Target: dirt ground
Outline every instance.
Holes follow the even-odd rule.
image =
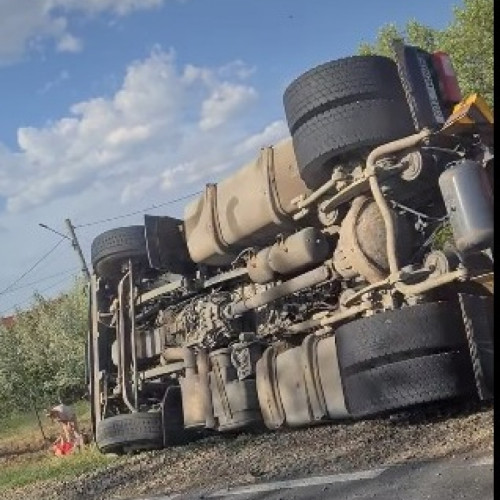
[[[218,488],[275,479],[287,479],[310,475],[342,472],[386,464],[394,464],[412,460],[422,460],[457,456],[472,457],[493,451],[493,405],[470,404],[466,407],[462,404],[432,407],[397,417],[319,426],[314,428],[224,436],[218,435],[201,439],[188,445],[118,459],[101,468],[70,479],[52,480],[2,492],[4,500],[57,499],[73,500],[82,499],[119,499],[143,495],[164,494],[209,488]],[[12,453],[9,459],[0,448],[0,460],[33,460],[43,452],[35,447]]]

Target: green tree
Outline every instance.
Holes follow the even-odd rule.
[[[464,94],[479,92],[493,107],[494,101],[494,92],[493,71],[494,57],[493,53],[494,41],[493,36],[494,4],[493,0],[464,0],[464,8],[454,8],[454,18],[449,27],[440,33],[440,43],[443,49],[451,55]]]
[[[494,102],[493,66],[494,62],[493,49],[493,18],[494,4],[493,0],[463,0],[463,4],[454,8],[452,21],[444,30],[437,30],[422,24],[415,20],[408,21],[403,29],[392,23],[387,24],[379,30],[375,42],[371,44],[366,42],[360,44],[358,52],[363,55],[378,54],[392,57],[391,41],[395,38],[399,38],[410,44],[418,46],[427,51],[443,50],[450,55],[463,93],[467,95],[474,92],[479,92],[492,107]]]
[[[48,300],[39,295],[34,297],[34,303],[31,310],[17,313],[14,325],[8,328],[0,326],[0,412],[6,413],[10,410],[22,410],[29,406],[29,393],[36,397],[39,403],[47,404],[58,400],[59,396],[70,399],[82,394],[85,389],[85,359],[84,348],[87,329],[87,298],[83,283],[77,281],[70,291],[54,299]]]
[[[388,57],[393,57],[393,52],[391,43],[393,39],[406,39],[405,35],[394,23],[389,23],[379,29],[375,43],[371,44],[364,42],[360,44],[358,51],[360,55],[382,55]]]
[[[371,55],[375,54],[382,55],[393,58],[392,39],[404,39],[407,43],[421,47],[425,50],[432,51],[436,50],[438,31],[434,29],[421,24],[415,20],[409,20],[404,29],[398,28],[395,24],[391,23],[384,25],[379,31],[375,43],[371,44],[365,42],[360,44],[358,51],[362,55]]]

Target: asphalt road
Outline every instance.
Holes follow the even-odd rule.
[[[214,491],[200,491],[184,494],[144,497],[135,500],[198,500],[202,499],[243,500],[364,500],[372,499],[383,500],[422,500],[427,499],[450,500],[493,500],[493,457],[487,456],[480,458],[457,458],[444,461],[422,462],[413,462],[395,466],[388,466],[362,471],[348,473],[255,484]]]

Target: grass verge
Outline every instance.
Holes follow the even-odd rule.
[[[0,447],[8,441],[14,441],[21,442],[27,440],[34,440],[41,439],[41,431],[35,414],[32,410],[23,414],[15,413],[0,419]],[[88,402],[84,401],[79,401],[73,405],[80,427],[90,427],[90,410]],[[39,417],[45,434],[50,437],[58,433],[60,430],[59,426],[46,417],[44,413],[45,410],[39,409]]]
[[[117,457],[102,454],[92,445],[86,446],[81,452],[63,457],[56,457],[51,453],[50,446],[60,432],[60,427],[45,416],[44,411],[40,409],[39,414],[44,433],[47,439],[43,439],[39,424],[34,412],[28,412],[24,414],[15,414],[0,419],[0,499],[2,492],[12,488],[20,487],[43,480],[68,478],[101,468],[111,462],[116,461]],[[90,431],[90,414],[88,402],[81,401],[73,405],[81,431]]]
[[[51,479],[62,479],[98,469],[118,459],[117,457],[102,454],[93,446],[89,446],[81,452],[64,457],[45,456],[35,461],[27,463],[14,463],[2,466],[0,477],[0,492],[12,488],[24,486],[31,483]]]

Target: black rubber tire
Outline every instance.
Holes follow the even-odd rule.
[[[348,376],[343,379],[347,410],[355,418],[368,417],[392,412],[422,404],[439,401],[473,397],[476,393],[470,360],[467,351],[463,350],[435,354],[409,359],[383,365]]]
[[[92,264],[97,275],[107,279],[115,278],[120,275],[121,266],[130,259],[136,264],[145,265],[148,261],[148,257],[144,233],[144,226],[130,226],[112,229],[97,236],[93,241],[91,247],[91,258]]]
[[[383,98],[389,98],[404,101],[404,94],[395,63],[389,58],[381,56],[353,56],[325,63],[311,69],[300,76],[291,83],[285,91],[283,99],[284,107],[289,129],[292,134],[302,125],[313,117],[332,108],[364,100]]]
[[[155,449],[159,449],[163,447],[163,436],[161,416],[159,412],[149,413],[138,413],[118,415],[107,418],[98,422],[96,428],[96,443],[100,451],[104,453],[112,453],[121,454],[135,451]]]
[[[389,362],[391,358],[437,352],[445,350],[451,350],[467,346],[467,340],[464,329],[460,308],[455,303],[447,302],[434,302],[421,304],[380,314],[350,322],[338,328],[336,332],[336,344],[340,361],[344,370],[359,370],[366,366],[372,366]]]
[[[415,129],[408,104],[400,81],[395,63],[390,59],[379,56],[356,56],[324,64],[307,72],[295,80],[285,91],[284,100],[285,111],[301,176],[310,188],[315,188],[327,180],[332,173],[325,166],[335,158],[346,157],[376,146],[414,133]]]
[[[292,139],[301,176],[309,187],[314,188],[329,178],[332,172],[324,167],[330,160],[345,154],[363,150],[369,147],[373,147],[409,135],[414,132],[410,117],[405,110],[401,110],[401,103],[397,100],[386,98],[380,98],[346,104],[317,115],[312,118],[303,125],[293,134]]]
[[[343,325],[336,331],[336,342],[341,375],[348,412],[355,418],[372,416],[431,402],[477,395],[468,347],[460,312],[455,304],[441,302],[423,304],[385,313],[381,313]]]

